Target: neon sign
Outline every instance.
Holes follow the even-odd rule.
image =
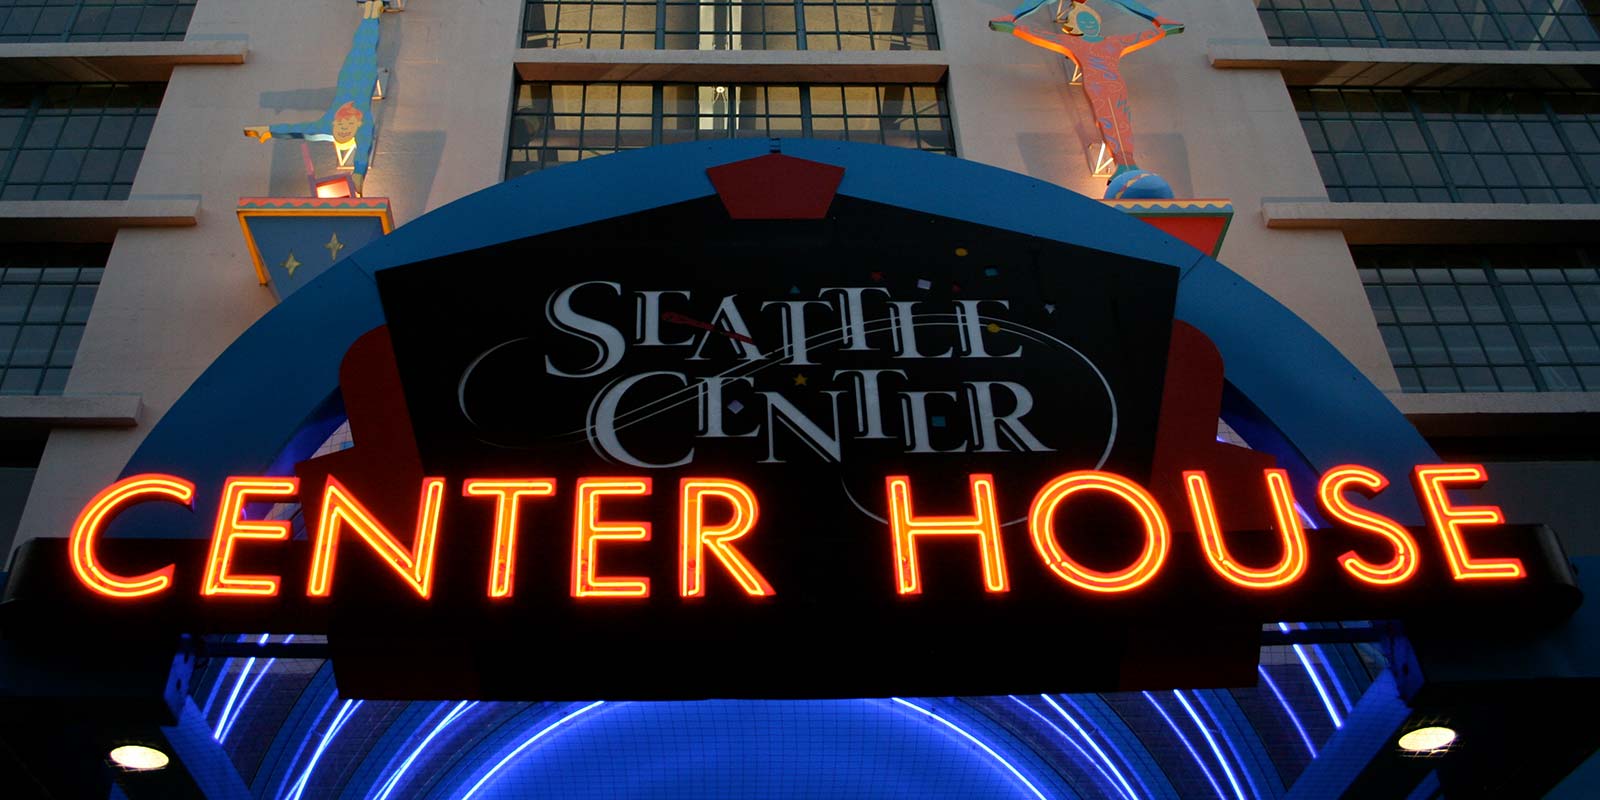
[[[1569,566],[1547,527],[1512,523],[1478,494],[1488,477],[1479,465],[1410,466],[1309,465],[1264,434],[1258,450],[1218,441],[1218,419],[1229,419],[1223,365],[1205,335],[1172,319],[1179,272],[1164,265],[837,195],[824,221],[733,221],[715,196],[375,273],[386,322],[347,345],[336,398],[353,446],[240,454],[232,463],[288,465],[284,475],[222,474],[130,474],[91,500],[66,539],[32,539],[6,586],[19,626],[145,637],[270,631],[325,635],[345,697],[531,699],[952,695],[1240,685],[1255,682],[1262,623],[1367,619],[1417,623],[1546,618],[1571,611],[1578,600]],[[1066,642],[1073,658],[1048,657]]]
[[[1173,535],[1165,512],[1145,488],[1121,476],[1101,471],[1077,471],[1051,480],[1035,493],[1026,527],[1041,565],[1068,587],[1093,593],[1133,592],[1159,579],[1171,551]],[[305,595],[319,598],[332,596],[341,529],[346,529],[419,597],[430,598],[446,480],[427,477],[421,484],[413,545],[407,547],[340,481],[330,477],[323,491],[322,513],[316,525]],[[753,599],[779,593],[735,543],[756,533],[761,507],[755,491],[737,479],[683,478],[678,495],[678,588],[684,599],[706,596],[706,571],[714,564]],[[917,554],[926,537],[975,539],[982,582],[987,593],[1010,592],[992,475],[968,475],[974,512],[972,516],[917,516],[912,512],[913,482],[904,475],[885,478],[885,493],[892,520],[883,534],[892,544],[892,570],[884,570],[882,586],[904,596],[925,592]],[[649,477],[580,478],[573,489],[570,595],[581,602],[651,597],[650,578],[608,574],[601,567],[601,547],[644,546],[653,540],[650,522],[619,520],[606,512],[605,498],[650,497],[654,485]],[[1214,577],[1253,592],[1280,589],[1301,580],[1310,569],[1308,533],[1295,511],[1295,498],[1285,471],[1273,468],[1263,472],[1263,487],[1274,511],[1282,556],[1270,567],[1245,564],[1229,552],[1204,471],[1184,472],[1193,524]],[[131,602],[173,590],[176,565],[167,563],[139,576],[114,575],[98,556],[96,546],[113,517],[144,502],[194,502],[193,485],[178,476],[147,474],[122,479],[95,497],[81,513],[70,538],[73,572],[84,588],[108,598]],[[1468,554],[1468,535],[1493,549],[1493,529],[1504,524],[1504,514],[1495,506],[1460,507],[1447,495],[1450,484],[1481,486],[1487,477],[1481,465],[1419,465],[1413,472],[1418,495],[1454,581],[1525,580],[1529,574],[1520,558],[1474,558]],[[292,499],[299,486],[293,478],[232,477],[225,483],[199,594],[208,597],[271,599],[279,594],[282,576],[233,574],[232,561],[242,541],[260,547],[290,539],[288,521],[243,519],[239,515],[250,498]],[[1391,561],[1374,566],[1354,550],[1339,555],[1337,563],[1355,580],[1351,592],[1412,581],[1423,559],[1412,533],[1390,518],[1353,505],[1343,491],[1352,484],[1373,495],[1389,485],[1387,477],[1365,467],[1346,465],[1330,470],[1318,483],[1318,498],[1337,525],[1382,538],[1394,552]],[[1137,556],[1124,567],[1103,572],[1083,565],[1067,552],[1057,521],[1076,495],[1095,493],[1111,496],[1134,512],[1140,545]],[[558,481],[545,478],[467,479],[463,496],[496,498],[491,561],[485,565],[489,598],[511,598],[514,593],[519,539],[539,535],[518,525],[520,499],[558,496]]]

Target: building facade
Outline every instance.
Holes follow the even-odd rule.
[[[1575,558],[1600,555],[1600,205],[1600,21],[1576,0],[1257,0],[1150,0],[1155,12],[1185,28],[1122,59],[1139,165],[1164,177],[1178,198],[1224,198],[1234,214],[1216,258],[1307,322],[1382,391],[1446,460],[1483,462],[1510,521],[1549,524]],[[279,137],[262,142],[241,134],[245,127],[302,122],[326,110],[361,15],[346,2],[207,0],[40,2],[0,4],[0,234],[9,239],[0,286],[0,342],[10,348],[0,371],[0,522],[11,521],[12,549],[33,538],[65,536],[89,497],[117,479],[150,430],[232,342],[280,301],[259,279],[234,207],[241,197],[304,196],[306,173],[337,171],[331,155]],[[810,138],[902,147],[992,165],[1099,199],[1108,185],[1099,128],[1072,61],[988,26],[1012,11],[1012,0],[482,0],[413,0],[383,17],[378,53],[383,98],[371,104],[378,133],[361,195],[387,198],[396,227],[487,187],[622,151],[704,140]],[[1309,658],[1299,643],[1263,649],[1263,684],[1228,708],[1201,692],[1162,701],[1092,696],[1020,705],[1072,745],[1023,767],[994,755],[1037,796],[1320,797],[1350,788],[1315,767],[1386,664],[1371,644],[1328,643]],[[241,658],[214,658],[196,671],[195,704],[252,796],[435,796],[405,769],[470,706],[397,707],[368,722],[362,751],[346,737],[322,768],[296,736],[329,741],[362,707],[329,695],[321,661],[286,658],[280,667]],[[640,747],[700,714],[688,706],[638,711],[636,736],[586,744],[558,779],[527,772],[497,791],[568,789],[605,771],[606,747]],[[816,738],[900,736],[856,710],[805,708],[794,728]],[[994,778],[928,764],[924,796],[989,796]],[[547,732],[571,715],[504,703],[495,725]],[[441,762],[432,768],[476,792],[500,767]],[[1098,7],[1108,34],[1136,33],[1150,24],[1115,4]],[[822,748],[870,788],[890,785],[867,764]],[[266,675],[260,719],[234,715]],[[814,752],[773,732],[766,754]],[[927,704],[914,709],[958,731],[956,717]],[[1438,797],[1424,769],[1406,790]],[[1077,761],[1046,784],[1031,770]],[[1023,20],[1048,31],[1055,3]],[[1254,717],[1280,705],[1288,716],[1268,727]],[[991,734],[966,726],[960,733],[985,750]],[[726,722],[742,712],[718,706],[706,719]],[[731,758],[738,748],[706,739],[702,745]]]

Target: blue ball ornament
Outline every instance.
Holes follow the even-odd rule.
[[[1106,199],[1152,200],[1174,198],[1174,192],[1165,179],[1153,172],[1137,168],[1124,171],[1113,177],[1108,186],[1105,195]]]

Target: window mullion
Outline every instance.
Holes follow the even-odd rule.
[[[793,0],[795,16],[796,40],[796,45],[798,50],[808,50],[806,25],[805,22],[805,0]]]
[[[1516,50],[1515,43],[1510,35],[1509,29],[1504,22],[1495,6],[1493,2],[1486,2],[1484,6],[1485,12],[1500,35],[1501,39],[1505,44],[1507,50]]]
[[[1492,290],[1507,322],[1513,338],[1532,379],[1536,391],[1548,391],[1548,386],[1538,368],[1538,364],[1521,328],[1521,322],[1516,318],[1513,306],[1507,297],[1496,273],[1492,259],[1485,255],[1479,258]]]
[[[801,123],[802,127],[802,137],[807,138],[813,137],[812,112],[810,85],[802,83],[798,85]]]
[[[1444,159],[1443,154],[1432,134],[1425,116],[1416,100],[1413,92],[1409,90],[1401,90],[1401,94],[1407,105],[1435,164],[1450,195],[1452,202],[1462,202],[1460,194]]]
[[[28,109],[23,115],[21,124],[0,166],[0,189],[4,188],[8,182],[16,160],[20,153],[22,144],[36,117],[39,106],[39,99],[44,90],[42,85],[34,87],[35,92]]]
[[[653,146],[662,144],[664,137],[664,98],[665,84],[657,83],[652,85],[652,111],[651,142]]]
[[[1386,36],[1380,23],[1379,17],[1371,5],[1370,0],[1361,0],[1362,9],[1373,29],[1379,47],[1386,47],[1390,46]]]
[[[1546,96],[1540,95],[1541,105],[1558,138],[1561,142],[1563,149],[1573,164],[1575,171],[1583,178],[1585,191],[1590,195],[1590,200],[1594,199],[1596,189],[1600,184],[1596,182],[1596,177],[1589,174],[1572,143],[1562,127],[1559,115],[1555,113]],[[1559,198],[1559,187],[1551,186]]]

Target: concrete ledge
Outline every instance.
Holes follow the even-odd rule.
[[[525,80],[575,81],[676,82],[874,83],[878,82],[933,83],[943,79],[948,67],[949,54],[939,51],[743,51],[521,49],[516,52],[515,65],[519,76]]]
[[[89,428],[100,427],[126,428],[136,426],[142,407],[141,395],[75,395],[53,396],[9,396],[0,396],[0,426],[34,426],[50,428],[73,427]]]
[[[1279,69],[1290,86],[1408,87],[1502,87],[1524,89],[1587,89],[1600,85],[1600,52],[1508,51],[1481,51],[1384,48],[1298,47],[1213,42],[1208,47],[1208,57],[1213,67],[1221,69]]]
[[[168,81],[174,67],[181,65],[237,65],[245,62],[248,48],[245,39],[138,42],[80,42],[0,44],[0,82],[27,82]]]
[[[1422,434],[1440,446],[1459,446],[1463,443],[1478,443],[1466,447],[1469,451],[1481,447],[1492,452],[1504,443],[1506,452],[1527,454],[1543,451],[1559,454],[1565,451],[1587,453],[1586,458],[1592,457],[1596,440],[1600,435],[1600,393],[1566,392],[1537,393],[1390,393],[1390,398]]]
[[[1351,244],[1516,243],[1520,242],[1591,241],[1600,222],[1600,205],[1582,204],[1377,203],[1339,203],[1324,201],[1263,201],[1261,214],[1268,229],[1341,229]]]
[[[187,197],[135,198],[117,201],[0,201],[0,241],[37,241],[110,242],[119,229],[127,227],[183,227],[196,225],[200,201],[198,196]]]

